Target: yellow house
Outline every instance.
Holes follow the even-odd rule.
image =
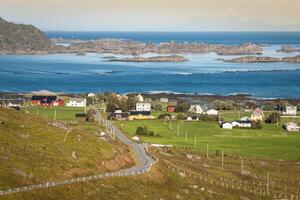
[[[151,111],[130,111],[128,118],[130,120],[140,120],[151,119]]]
[[[262,110],[258,108],[256,108],[251,115],[251,121],[257,121],[255,122],[259,121],[263,121],[263,117],[264,115]]]

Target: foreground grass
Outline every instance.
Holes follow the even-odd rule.
[[[70,199],[74,200],[97,199],[198,199],[205,200],[209,199],[220,200],[243,199],[273,199],[272,195],[268,197],[254,194],[253,192],[249,192],[249,188],[254,188],[266,190],[266,176],[268,172],[271,177],[271,184],[270,191],[273,195],[277,191],[277,196],[282,192],[282,196],[294,194],[294,199],[296,199],[297,190],[299,179],[299,164],[294,161],[278,161],[244,158],[244,166],[249,175],[242,176],[240,172],[240,158],[225,155],[224,167],[221,167],[221,157],[213,155],[208,158],[193,149],[189,149],[149,148],[150,152],[155,155],[159,159],[150,172],[146,174],[126,177],[114,177],[82,183],[46,189],[32,191],[6,196],[2,199],[9,200],[24,199],[22,200],[58,199],[65,200]],[[237,190],[237,185],[233,184],[235,189],[223,187],[220,183],[222,182],[231,184],[231,181],[223,181],[224,179],[242,183],[240,186],[242,189]],[[187,174],[178,174],[177,169],[194,174],[199,175],[197,179]],[[165,161],[172,164],[177,170],[174,170],[164,165]],[[246,185],[248,193],[242,190]],[[203,179],[198,179],[200,174]],[[213,185],[209,180],[213,179]],[[255,186],[252,182],[256,182]]]
[[[94,133],[99,130],[99,126],[95,123],[91,123],[83,121],[77,121],[71,124],[64,125],[64,123],[56,125],[48,118],[2,108],[0,108],[0,121],[4,123],[0,123],[0,188],[2,189],[33,184],[44,183],[48,181],[62,180],[68,178],[97,173],[133,165],[131,158],[127,154],[128,148],[119,144],[112,144],[98,139]],[[105,163],[115,163],[114,169]],[[127,158],[122,160],[122,156]]]
[[[300,133],[289,133],[287,132],[279,126],[274,125],[264,124],[262,129],[235,129],[229,130],[221,129],[216,122],[196,122],[174,121],[165,123],[165,122],[158,120],[143,120],[139,121],[129,121],[115,122],[130,138],[135,135],[137,127],[141,126],[145,126],[156,134],[160,135],[159,137],[141,136],[142,141],[163,144],[171,144],[177,146],[187,146],[194,147],[201,152],[205,152],[208,144],[209,151],[213,153],[217,151],[224,151],[238,155],[255,157],[276,159],[299,160],[300,158]]]

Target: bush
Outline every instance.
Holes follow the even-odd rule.
[[[155,136],[154,132],[152,131],[150,131],[149,134],[149,136]]]
[[[261,129],[262,128],[262,124],[261,121],[252,121],[251,124],[251,128],[254,129]]]
[[[137,135],[148,135],[148,129],[145,125],[145,127],[137,127],[136,134]]]
[[[199,116],[199,120],[202,121],[219,121],[219,119],[218,115],[215,116],[211,115],[203,114]]]
[[[187,117],[184,113],[180,113],[177,115],[177,119],[180,120],[186,120],[187,118]]]
[[[158,117],[158,119],[163,120],[167,120],[165,119],[170,120],[171,118],[171,114],[167,113],[162,113],[164,114],[160,114]]]

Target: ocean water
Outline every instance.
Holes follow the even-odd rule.
[[[117,92],[121,93],[138,92],[164,92],[187,93],[210,94],[225,95],[241,93],[248,94],[261,98],[300,98],[300,64],[266,63],[240,64],[223,62],[219,59],[232,58],[236,56],[219,56],[213,53],[197,55],[183,55],[190,60],[184,63],[138,63],[108,62],[102,57],[110,55],[88,54],[84,56],[77,56],[73,54],[31,55],[0,55],[0,92],[28,92],[42,90],[71,93],[92,92]],[[300,34],[288,33],[272,33],[259,33],[234,33],[230,36],[227,32],[224,37],[219,33],[214,32],[215,36],[209,36],[202,33],[165,33],[159,38],[159,33],[125,33],[67,32],[49,32],[48,37],[79,38],[83,39],[110,38],[122,38],[156,42],[175,40],[180,41],[192,41],[212,43],[237,44],[248,41],[271,45],[264,47],[264,56],[275,56],[280,57],[297,55],[297,53],[288,54],[276,52],[283,45],[300,46]],[[155,56],[155,54],[146,54],[145,56]],[[118,57],[124,57],[124,55],[114,55]],[[266,34],[270,37],[261,37]]]

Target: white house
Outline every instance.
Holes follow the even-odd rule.
[[[168,98],[162,98],[161,97],[160,102],[164,103],[168,103],[169,102]]]
[[[225,123],[223,123],[222,126],[223,129],[232,129],[233,127],[233,125],[231,123],[227,122]]]
[[[71,107],[86,107],[86,99],[84,98],[72,98],[72,100],[71,98],[67,104],[66,102],[66,106]]]
[[[201,114],[203,113],[203,110],[200,105],[191,105],[189,111],[194,113]]]
[[[138,102],[143,102],[144,100],[143,96],[139,94],[137,97]]]
[[[239,119],[241,120],[239,121],[244,122],[250,122],[251,120],[251,118],[247,116],[245,116]]]
[[[289,115],[293,116],[297,115],[297,106],[292,106],[294,105],[290,106],[286,106],[286,111],[282,113],[285,115]]]
[[[206,114],[209,115],[218,115],[218,111],[213,109],[211,109],[207,111]]]
[[[292,132],[296,131],[300,131],[300,126],[299,126],[296,124],[291,122],[286,124],[284,125],[286,126],[284,126],[287,131]]]
[[[136,103],[136,111],[151,111],[151,103],[144,103],[138,102],[140,103]]]
[[[94,93],[90,93],[89,92],[88,97],[95,97],[95,94]]]
[[[188,116],[187,119],[187,121],[198,121],[199,120],[198,116]]]

